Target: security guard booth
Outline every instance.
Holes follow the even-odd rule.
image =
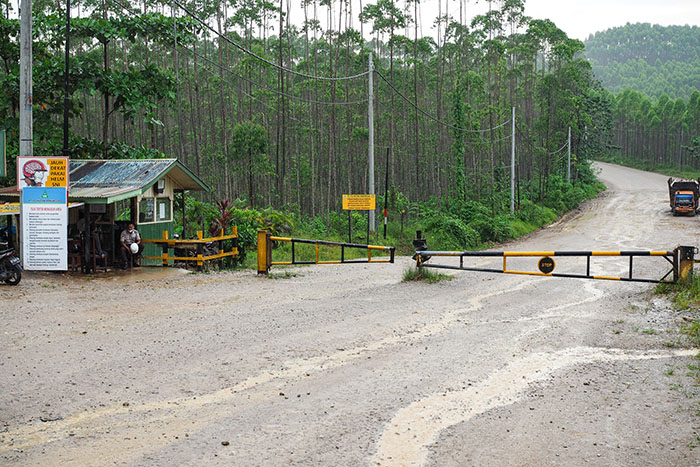
[[[163,231],[167,231],[171,237],[174,233],[174,200],[176,195],[184,197],[186,191],[209,191],[209,187],[177,159],[140,159],[136,160],[71,160],[69,166],[69,202],[84,204],[80,209],[69,209],[69,244],[69,253],[79,245],[83,257],[88,258],[90,245],[86,245],[88,226],[92,223],[97,225],[101,246],[111,262],[119,259],[119,235],[130,222],[134,223],[142,238],[162,238]],[[14,186],[0,189],[0,200],[17,201],[19,196]],[[157,246],[146,243],[143,256],[155,256],[159,254]],[[159,261],[144,259],[142,265],[159,265]]]

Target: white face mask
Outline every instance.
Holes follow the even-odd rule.
[[[130,229],[129,232],[131,234],[133,234],[135,229]]]

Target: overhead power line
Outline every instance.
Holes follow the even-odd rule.
[[[271,88],[263,84],[256,82],[237,73],[233,70],[220,64],[201,54],[177,42],[176,45],[193,55],[215,66],[221,70],[229,73],[233,75],[237,78],[268,91],[295,100],[312,104],[323,105],[345,105],[362,104],[367,102],[368,98],[352,101],[338,101],[334,102],[328,101],[320,101],[307,99],[297,96],[285,93],[276,89]],[[109,0],[120,6],[134,17],[138,19],[142,19],[137,13],[130,10],[128,6],[123,3],[119,0]],[[244,92],[249,97],[259,100],[253,96]]]
[[[177,0],[170,0],[176,5],[205,28],[243,52],[275,68],[304,78],[325,81],[341,81],[359,78],[368,75],[369,71],[345,77],[327,77],[305,74],[279,65],[258,55],[218,32]],[[349,105],[365,103],[368,99],[353,101],[344,101],[338,102],[309,100],[273,89],[244,77],[204,56],[180,45],[184,49],[221,69],[228,72],[245,81],[274,93],[293,99],[313,104],[324,105]],[[486,133],[494,131],[510,123],[510,119],[492,128],[476,130],[458,127],[438,119],[421,108],[402,93],[380,72],[375,69],[374,71],[389,87],[405,101],[420,113],[439,124],[458,131],[468,133]],[[111,0],[133,15],[140,18],[140,16],[119,0]],[[466,144],[481,144],[481,142],[471,142],[467,141]],[[510,138],[506,137],[494,142],[499,142]],[[254,96],[248,95],[257,100]]]
[[[478,141],[465,141],[462,143],[469,145],[475,146],[483,144],[487,144],[491,141],[487,139],[482,139]],[[497,143],[502,142],[507,140],[511,140],[511,136],[510,135],[497,139],[494,140],[494,143]]]
[[[385,77],[379,71],[375,69],[375,73],[397,94],[405,101],[422,114],[432,120],[444,126],[458,131],[470,133],[485,133],[493,131],[502,127],[511,122],[510,119],[492,128],[479,130],[460,128],[440,120],[422,109],[418,105],[412,101],[391,84],[391,82]]]
[[[547,155],[554,155],[558,153],[564,149],[568,146],[568,142],[566,143],[564,143],[564,145],[562,147],[557,150],[553,152],[548,152]]]
[[[327,77],[311,75],[299,72],[279,65],[258,55],[220,33],[209,25],[203,20],[198,17],[186,7],[176,0],[172,0],[174,3],[192,18],[199,23],[205,28],[246,54],[275,68],[289,73],[309,79],[328,81],[341,81],[355,79],[368,75],[369,71],[350,76],[340,77]]]
[[[108,0],[111,2],[119,6],[134,17],[140,20],[145,24],[146,24],[137,13],[133,11],[126,5],[119,0]],[[241,91],[244,95],[256,101],[272,110],[276,110],[276,109],[261,99],[242,90]],[[218,64],[186,47],[181,44],[176,44],[181,48],[204,60],[208,61],[213,64],[219,66]],[[201,69],[209,73],[213,76],[220,77],[217,73],[202,65],[201,64]],[[297,121],[301,121],[298,119],[290,116],[291,119]],[[239,78],[249,81],[245,78],[239,76]],[[231,84],[235,84],[228,81]]]
[[[276,111],[277,109],[268,103],[261,99],[253,95],[241,90],[242,93],[253,100],[258,102],[272,111]],[[219,73],[215,72],[204,66],[200,68],[215,77],[219,77]],[[287,117],[297,122],[301,122],[301,120],[290,115]],[[229,81],[226,81],[232,84],[234,84]]]
[[[180,45],[180,47],[201,59],[215,66],[221,70],[229,73],[233,75],[237,78],[270,92],[295,100],[312,104],[325,105],[350,105],[366,103],[368,100],[367,98],[353,101],[319,101],[307,99],[280,91],[269,87],[249,79],[222,65],[184,46]]]

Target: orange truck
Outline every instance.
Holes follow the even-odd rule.
[[[694,216],[700,209],[699,203],[700,195],[700,179],[696,180],[691,180],[675,179],[671,177],[667,181],[669,189],[670,205],[673,215],[679,215],[684,214]]]

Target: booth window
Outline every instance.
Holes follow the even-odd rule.
[[[157,209],[156,213],[158,221],[167,221],[171,220],[170,198],[165,198],[163,199],[157,199]]]
[[[142,198],[139,204],[139,223],[145,223],[154,222],[154,198]]]

